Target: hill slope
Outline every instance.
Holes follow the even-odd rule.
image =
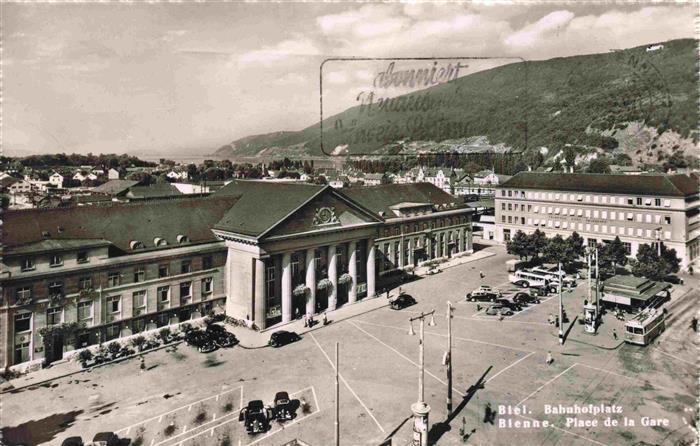
[[[566,144],[600,146],[600,133],[625,128],[629,122],[641,122],[661,132],[672,130],[685,137],[692,136],[698,122],[695,41],[691,39],[664,42],[664,49],[648,52],[645,46],[606,53],[510,64],[466,76],[449,83],[405,95],[392,102],[393,110],[375,110],[371,116],[358,105],[323,121],[323,139],[319,124],[294,132],[281,132],[243,138],[219,149],[217,156],[256,156],[273,150],[276,155],[322,155],[322,150],[329,154],[339,146],[346,146],[345,154],[386,153],[386,146],[397,141],[439,141],[480,136],[486,138],[490,144],[499,144],[518,150],[546,147],[560,147]]]

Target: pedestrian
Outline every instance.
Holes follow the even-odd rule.
[[[695,316],[694,315],[691,321],[691,327],[694,332],[697,332],[698,324],[698,318]]]
[[[140,370],[143,371],[146,369],[144,356],[142,354],[140,357]]]
[[[303,321],[304,327],[307,328],[308,326],[308,318],[307,314],[304,314]]]
[[[309,314],[308,321],[308,326],[312,328],[315,322],[314,321],[313,314]]]
[[[299,319],[300,317],[300,311],[298,307],[296,307],[295,310],[295,319]]]
[[[694,272],[693,266],[691,264],[688,269],[690,275],[692,276]]]
[[[480,271],[480,277],[482,280],[485,276],[483,272],[484,271]]]
[[[324,312],[322,318],[322,322],[324,326],[328,324],[328,322],[326,312]]]
[[[398,295],[400,296],[402,293],[402,289],[401,285],[398,289]]]
[[[478,303],[477,302],[476,308],[478,312],[481,311],[482,308],[480,304]]]
[[[548,351],[547,353],[546,360],[546,364],[549,365],[553,362],[553,358],[551,352],[552,351]]]
[[[484,423],[489,423],[493,424],[493,419],[495,414],[492,408],[491,407],[490,402],[487,402],[485,408],[484,419]]]
[[[618,339],[618,335],[617,334],[616,329],[613,329],[613,332],[612,332],[614,340],[617,340]]]
[[[386,290],[386,297],[388,300],[390,296],[390,292],[388,288]]]

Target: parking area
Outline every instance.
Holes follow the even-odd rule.
[[[497,255],[446,269],[441,273],[403,285],[403,290],[416,298],[417,304],[401,310],[382,307],[304,334],[301,341],[279,348],[244,349],[239,346],[204,355],[189,347],[151,353],[146,358],[147,371],[140,371],[138,361],[115,364],[76,377],[57,380],[55,385],[3,395],[3,421],[11,434],[40,422],[53,428],[43,441],[56,444],[71,434],[90,438],[98,431],[113,430],[124,436],[148,446],[236,444],[282,445],[297,439],[314,446],[333,444],[335,399],[334,358],[336,341],[340,346],[340,432],[342,445],[378,445],[391,437],[394,445],[406,445],[413,436],[410,405],[418,398],[419,336],[409,334],[409,317],[435,309],[435,326],[425,326],[425,398],[430,407],[431,440],[442,445],[463,444],[463,434],[468,434],[468,444],[508,445],[513,444],[635,444],[638,440],[653,444],[679,445],[693,437],[688,425],[697,396],[694,337],[688,336],[689,313],[682,313],[682,318],[662,335],[657,344],[644,348],[626,345],[602,349],[595,345],[617,345],[609,334],[613,321],[608,319],[597,338],[582,334],[582,328],[574,320],[586,295],[585,285],[564,294],[564,303],[573,325],[563,347],[558,344],[556,328],[546,322],[549,314],[555,312],[559,301],[555,295],[502,320],[481,314],[474,303],[465,303],[465,293],[484,283],[509,289],[504,263],[508,258],[499,247],[491,247]],[[269,404],[278,390],[308,402],[308,409],[282,425],[275,422],[267,433],[249,437],[237,413],[249,400],[258,399]],[[567,426],[566,417],[545,412],[545,404],[569,407],[577,405],[620,405],[623,415],[640,421],[633,429]],[[456,304],[452,323],[454,416],[448,417],[446,407],[447,373],[442,361],[447,346],[446,301]],[[498,412],[499,406],[514,407],[527,406],[528,413],[513,416],[497,415],[492,422],[483,422],[487,406]],[[548,420],[554,427],[534,428],[498,427],[505,418],[515,421]],[[641,417],[668,420],[668,426],[641,426]],[[700,297],[694,289],[682,297],[691,301]],[[544,360],[550,350],[555,361],[548,365]]]

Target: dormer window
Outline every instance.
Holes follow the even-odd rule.
[[[50,236],[50,232],[48,231],[42,231],[42,237],[45,238],[49,238]]]
[[[154,245],[157,246],[166,246],[167,244],[167,240],[164,239],[159,237],[155,237],[157,238],[154,238]]]
[[[24,271],[31,271],[35,269],[35,262],[33,258],[26,258],[22,260],[21,270]]]
[[[184,235],[178,235],[177,238],[178,243],[183,244],[183,243],[187,243],[190,241],[188,236]]]
[[[144,249],[145,247],[145,245],[140,241],[134,240],[130,242],[130,246],[131,250]]]
[[[82,251],[77,253],[77,262],[80,263],[86,263],[89,261],[88,254],[86,251]]]
[[[49,263],[50,267],[55,267],[62,266],[63,264],[63,256],[59,254],[54,254],[50,256],[50,260]]]

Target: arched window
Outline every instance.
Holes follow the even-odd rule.
[[[182,234],[177,236],[177,240],[179,244],[187,243],[190,241],[188,237],[189,236],[183,235]]]
[[[166,246],[168,241],[160,237],[156,237],[155,239],[154,237],[154,245],[157,246]]]
[[[145,246],[141,241],[133,240],[130,243],[130,248],[133,250],[141,249],[145,248]]]

